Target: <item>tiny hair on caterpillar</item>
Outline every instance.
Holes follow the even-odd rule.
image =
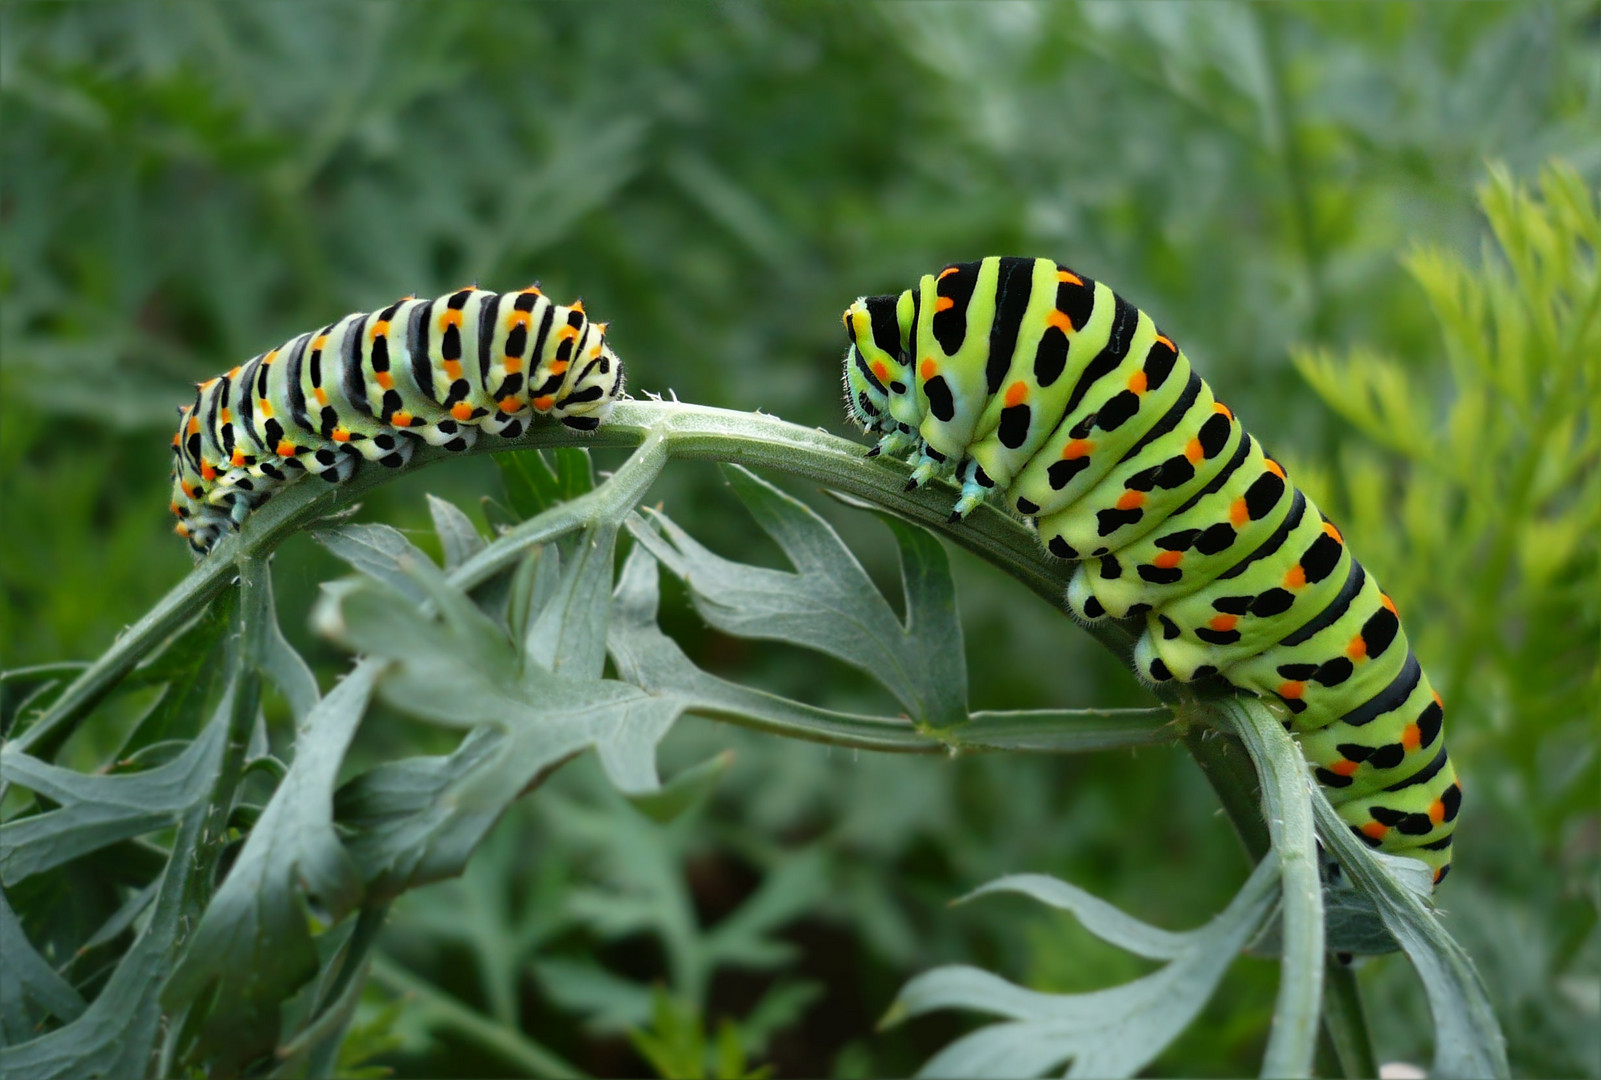
[[[318,330],[304,333],[200,385],[193,402],[180,408],[180,425],[174,440],[172,512],[179,518],[176,529],[199,555],[208,552],[227,528],[233,528],[282,487],[311,472],[331,483],[343,482],[365,461],[396,469],[406,464],[418,442],[459,452],[472,446],[480,430],[509,439],[520,436],[533,418],[548,417],[578,431],[594,430],[607,416],[624,388],[624,366],[604,341],[607,324],[589,321],[581,302],[558,306],[534,286],[503,294],[470,286],[432,300],[408,296],[376,312],[350,314]]]
[[[1351,553],[1342,535],[1192,369],[1183,351],[1146,314],[1105,286],[1046,258],[992,257],[947,266],[899,294],[859,298],[843,315],[849,341],[843,369],[848,412],[867,434],[881,436],[870,453],[901,457],[913,466],[908,490],[942,477],[961,485],[950,520],[959,521],[991,495],[1030,520],[1050,554],[1077,563],[1066,597],[1079,619],[1141,618],[1134,666],[1151,684],[1220,676],[1232,685],[1284,705],[1300,747],[1341,818],[1368,846],[1423,861],[1439,883],[1447,875],[1462,791],[1445,748],[1442,705],[1407,642],[1395,605]]]

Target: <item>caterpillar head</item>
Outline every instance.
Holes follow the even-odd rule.
[[[548,413],[568,426],[580,430],[594,430],[608,416],[614,403],[624,392],[624,365],[604,341],[606,324],[585,321],[576,339],[577,345],[572,351],[575,358],[568,367],[565,378]]]
[[[868,433],[895,431],[897,425],[890,413],[891,396],[905,394],[909,386],[907,367],[907,347],[913,314],[911,293],[860,298],[844,313],[843,322],[851,342],[845,358],[844,380],[849,416]]]

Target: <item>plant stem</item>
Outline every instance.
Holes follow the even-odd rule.
[[[439,1026],[453,1029],[494,1052],[532,1076],[581,1079],[587,1075],[568,1061],[514,1029],[496,1023],[391,960],[381,952],[374,952],[370,962],[370,973],[373,980],[395,993],[413,998],[416,1006]]]

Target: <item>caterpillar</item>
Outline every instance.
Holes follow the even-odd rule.
[[[898,295],[861,297],[843,315],[849,342],[843,373],[849,415],[867,434],[881,436],[869,454],[903,457],[913,466],[907,490],[941,477],[961,484],[950,520],[957,523],[993,493],[1028,520],[1052,556],[1076,562],[1065,600],[1077,619],[1143,618],[1133,663],[1150,684],[1220,676],[1232,685],[1283,704],[1301,749],[1345,824],[1369,847],[1420,859],[1440,883],[1448,871],[1461,790],[1444,744],[1442,704],[1408,644],[1395,605],[1352,555],[1341,534],[1192,369],[1186,354],[1146,314],[1104,285],[1045,258],[991,257],[947,266]]]
[[[521,434],[532,417],[547,415],[576,430],[594,430],[623,390],[624,367],[605,342],[606,323],[589,322],[581,302],[557,306],[535,286],[505,294],[469,287],[432,300],[406,297],[377,312],[352,314],[289,341],[199,385],[193,402],[180,408],[180,425],[173,439],[172,511],[178,519],[175,531],[202,555],[281,487],[310,472],[334,484],[348,479],[362,460],[397,469],[408,462],[418,442],[459,452],[473,445],[479,430],[511,439]]]

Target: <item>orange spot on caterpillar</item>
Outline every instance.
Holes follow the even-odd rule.
[[[1304,695],[1305,683],[1300,681],[1287,681],[1278,686],[1277,693],[1280,697],[1287,699],[1300,699]]]
[[[1445,816],[1445,806],[1442,800],[1437,799],[1429,805],[1428,814],[1431,821],[1437,825],[1443,823]]]
[[[1433,691],[1433,699],[1435,704],[1443,708],[1443,700],[1438,691]]]
[[[174,532],[181,537],[187,538],[190,534],[189,528],[185,523],[179,522],[174,528]]]
[[[500,412],[509,414],[519,412],[525,407],[525,403],[519,400],[514,395],[509,395],[500,399],[496,403]]]
[[[1169,349],[1175,352],[1179,351],[1176,345],[1168,336],[1159,333],[1156,338],[1156,342],[1164,345]]]
[[[1350,776],[1356,773],[1360,767],[1359,763],[1345,759],[1343,759],[1329,766],[1329,771],[1341,776]]]
[[[392,374],[387,371],[374,372],[374,378],[381,389],[388,390],[393,388],[394,382]]]
[[[312,351],[320,351],[325,347],[327,340],[327,335],[323,334],[315,338],[311,345]]]
[[[452,417],[460,421],[466,421],[472,418],[473,412],[473,407],[465,400],[454,405],[450,410]]]
[[[1073,460],[1084,456],[1092,452],[1095,446],[1094,441],[1083,439],[1074,439],[1065,445],[1062,451],[1062,459],[1067,460]]]
[[[344,443],[349,441],[351,437],[350,431],[342,427],[338,427],[333,430],[330,437],[333,441],[340,443]]]
[[[1433,879],[1433,883],[1437,885],[1442,881],[1447,871],[1448,867],[1442,867],[1434,871]]]
[[[442,331],[451,327],[460,328],[462,321],[462,311],[455,309],[447,309],[439,316],[439,329]]]
[[[1020,380],[1009,386],[1005,394],[1004,403],[1007,407],[1013,407],[1020,404],[1026,400],[1028,391],[1027,384]]]
[[[191,416],[187,425],[187,433],[192,435],[198,433],[200,427],[198,418]]]
[[[265,419],[271,419],[274,415],[274,410],[270,401],[267,397],[258,398],[257,405],[257,411],[260,416]]]
[[[460,360],[445,360],[442,364],[443,369],[447,377],[454,382],[462,377],[462,366]]]
[[[1397,608],[1392,599],[1386,594],[1381,593],[1381,602],[1386,609],[1390,611],[1390,613],[1399,617]]]
[[[575,300],[572,305],[568,309],[584,315],[585,311],[582,300]]]
[[[1185,455],[1191,464],[1198,464],[1204,459],[1205,455],[1204,447],[1198,438],[1192,438],[1187,444],[1185,450]]]
[[[578,329],[569,325],[564,325],[558,329],[554,339],[558,344],[563,341],[578,337]]]
[[[1183,560],[1184,552],[1180,551],[1164,551],[1153,558],[1152,562],[1154,566],[1163,569],[1168,569],[1176,566]]]
[[[536,286],[530,286],[520,291],[524,294],[539,296],[543,295],[540,289]]]
[[[1230,506],[1229,515],[1231,522],[1237,526],[1242,526],[1250,520],[1250,514],[1248,504],[1245,498],[1241,497],[1235,500]]]
[[[237,377],[242,369],[241,366],[235,366],[234,368],[230,369],[224,377],[232,379],[231,378]]]
[[[941,271],[935,280],[941,280],[950,275],[959,272],[959,266],[953,265],[947,267]]]
[[[508,331],[520,326],[526,329],[531,324],[531,313],[522,311],[514,310],[507,318],[506,326]]]
[[[1345,650],[1348,657],[1355,661],[1365,660],[1367,656],[1367,646],[1364,637],[1359,633],[1351,639]]]
[[[954,298],[944,297],[937,297],[935,303],[934,309],[936,313],[942,312],[954,308],[955,302]]]
[[[1221,414],[1233,421],[1234,415],[1230,409],[1223,402],[1214,402],[1214,412]]]
[[[275,453],[281,457],[291,457],[295,456],[296,449],[293,444],[286,440],[280,440],[275,449]]]
[[[1264,467],[1270,472],[1281,479],[1285,479],[1285,474],[1283,468],[1274,460],[1270,458],[1264,458]]]
[[[314,389],[314,396],[319,405],[327,405],[327,393],[323,388],[319,387]]]
[[[549,366],[549,371],[551,375],[560,375],[566,372],[569,366],[569,361],[555,360]]]
[[[1115,505],[1117,509],[1125,511],[1136,509],[1142,506],[1146,499],[1145,493],[1137,491],[1125,491],[1119,498]]]
[[[232,419],[231,410],[225,408],[219,409],[219,419],[221,423],[226,424],[231,423]]]
[[[400,410],[393,413],[390,418],[389,422],[392,426],[405,428],[410,426],[413,421],[413,417],[406,411]]]
[[[1404,728],[1400,740],[1403,747],[1409,752],[1418,749],[1421,744],[1421,732],[1419,726],[1413,723]]]
[[[1324,522],[1323,527],[1323,532],[1339,543],[1343,545],[1343,538],[1339,530],[1332,524],[1328,522]]]
[[[1082,286],[1083,282],[1082,279],[1070,271],[1059,269],[1057,275],[1058,282],[1067,283]]]
[[[175,515],[179,515],[180,510],[179,504],[175,501],[169,502],[169,511]]]
[[[503,364],[504,370],[509,374],[519,373],[522,368],[522,359],[517,356],[507,355],[504,359]]]
[[[244,467],[249,464],[249,459],[240,449],[235,449],[232,454],[230,464],[234,467]]]
[[[1215,631],[1226,632],[1236,628],[1238,621],[1238,616],[1230,614],[1218,614],[1208,621],[1209,628]]]
[[[371,340],[377,340],[380,336],[385,336],[389,333],[390,324],[388,320],[380,320],[371,327],[369,335]]]
[[[880,383],[887,385],[890,380],[888,371],[886,366],[881,360],[874,360],[870,366],[871,370]]]
[[[927,381],[935,376],[938,372],[938,366],[932,357],[924,357],[919,368],[919,375],[922,380]]]
[[[1076,328],[1067,314],[1058,310],[1053,310],[1046,315],[1047,327],[1056,328],[1065,335],[1074,333]]]
[[[1383,840],[1390,828],[1377,821],[1373,821],[1366,824],[1361,827],[1361,831],[1366,835],[1375,840]]]
[[[543,395],[532,400],[532,404],[535,409],[540,412],[546,412],[552,407],[553,401],[553,397],[549,395]]]
[[[213,480],[217,474],[215,469],[208,463],[202,463],[201,470],[202,478],[208,481]]]
[[[1143,395],[1147,389],[1148,381],[1144,371],[1142,370],[1134,373],[1128,380],[1128,389],[1137,395]]]

